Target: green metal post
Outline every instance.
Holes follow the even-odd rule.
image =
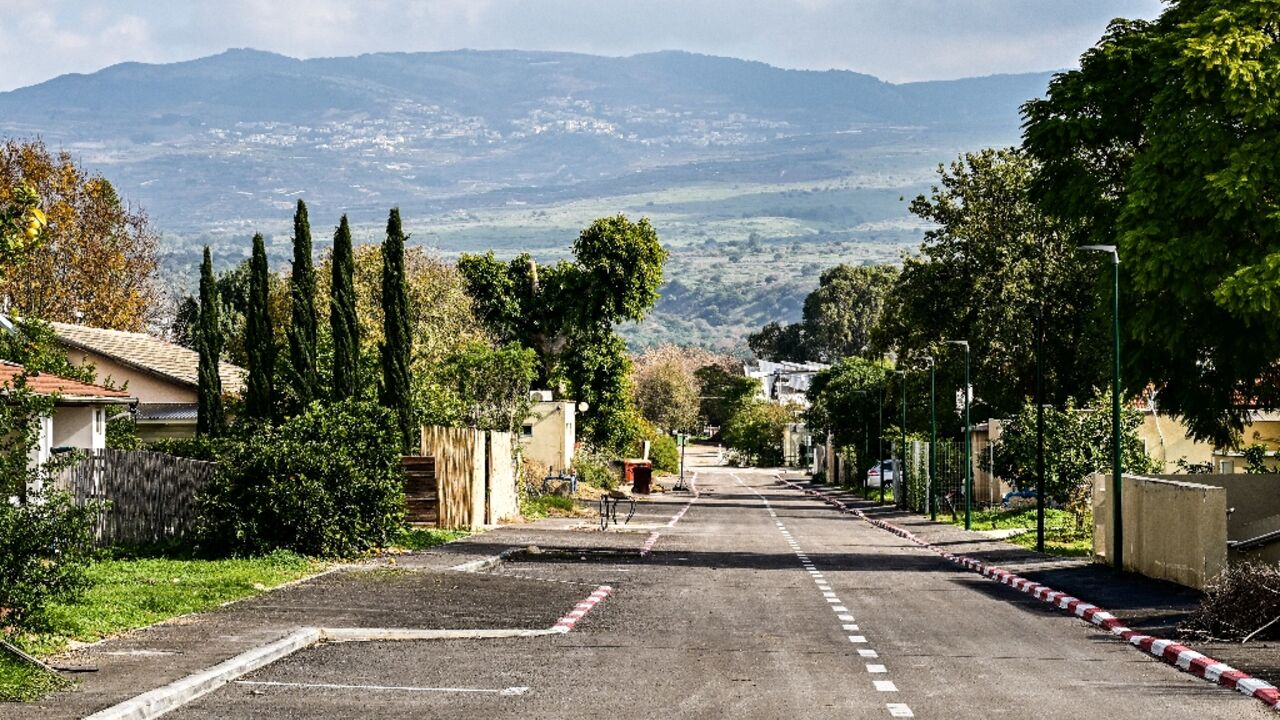
[[[970,413],[970,354],[969,345],[967,340],[964,344],[965,356],[965,375],[964,398],[965,432],[966,465],[965,472],[965,530],[971,530],[972,494],[972,443]]]
[[[928,507],[931,520],[937,520],[936,483],[936,445],[937,441],[936,418],[936,368],[934,360],[930,357],[930,438],[929,461],[929,480]]]
[[[884,439],[883,434],[883,405],[885,392],[887,389],[887,377],[882,382],[879,394],[878,414],[879,432],[879,453],[876,460],[880,490],[878,504],[883,505],[885,500],[884,475],[884,469],[882,464]]]
[[[1120,358],[1121,346],[1119,308],[1119,261],[1118,248],[1113,245],[1087,245],[1078,247],[1082,250],[1109,253],[1113,261],[1113,295],[1112,299],[1113,321],[1113,372],[1112,395],[1113,465],[1112,492],[1114,496],[1112,507],[1112,540],[1107,549],[1117,570],[1123,570],[1122,472],[1121,435],[1121,362]]]
[[[1123,570],[1123,561],[1122,484],[1121,423],[1121,371],[1120,358],[1121,346],[1119,312],[1119,266],[1118,251],[1113,251],[1113,336],[1114,340],[1112,404],[1113,446],[1113,484],[1114,562],[1117,570]]]
[[[905,492],[907,486],[906,469],[907,445],[907,375],[904,371],[900,373],[902,381],[902,415],[901,438],[901,465],[896,471],[895,477],[900,488]],[[895,504],[900,507],[904,507],[904,498],[895,496]]]

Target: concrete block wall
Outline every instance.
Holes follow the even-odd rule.
[[[1227,492],[1222,488],[1183,479],[1173,480],[1124,475],[1122,489],[1123,563],[1125,570],[1203,590],[1225,568],[1227,563]],[[1099,562],[1110,562],[1113,544],[1111,476],[1095,475],[1093,479],[1094,555]]]

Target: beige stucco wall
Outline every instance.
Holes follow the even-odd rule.
[[[113,359],[99,354],[68,347],[68,358],[73,364],[82,365],[88,362],[94,365],[99,382],[109,378],[116,387],[124,386],[127,381],[128,392],[142,403],[197,403],[197,389],[124,365]]]
[[[520,441],[525,457],[555,473],[564,471],[572,466],[576,441],[576,427],[575,403],[567,401],[536,402],[524,424],[525,428],[531,428],[531,434],[522,431]]]
[[[1187,438],[1187,426],[1176,416],[1159,413],[1145,412],[1137,434],[1143,441],[1147,452],[1152,458],[1162,463],[1164,473],[1173,473],[1177,471],[1177,461],[1183,457],[1190,463],[1202,463],[1210,460],[1213,452],[1213,445]]]
[[[1122,515],[1124,543],[1123,564],[1125,569],[1151,577],[1170,581],[1201,590],[1227,566],[1227,492],[1222,488],[1202,483],[1124,475]],[[1109,562],[1112,543],[1112,498],[1110,476],[1100,474],[1093,477],[1094,559]]]
[[[53,414],[52,429],[52,447],[71,447],[89,450],[105,448],[105,410],[100,406],[58,406]]]
[[[511,433],[499,432],[491,432],[489,464],[490,472],[488,494],[487,523],[494,524],[516,518],[519,514],[516,473],[515,464],[513,460],[513,439]]]

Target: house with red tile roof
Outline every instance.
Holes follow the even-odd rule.
[[[36,445],[29,452],[30,461],[36,465],[45,463],[57,452],[73,449],[90,451],[106,448],[106,422],[117,413],[128,410],[137,401],[129,392],[96,385],[41,372],[27,372],[23,366],[6,361],[0,361],[0,397],[16,388],[20,376],[25,377],[27,388],[34,393],[55,398],[53,413],[40,419]]]
[[[69,361],[77,365],[92,364],[98,378],[109,378],[113,384],[127,387],[130,394],[137,398],[136,417],[139,436],[145,441],[169,437],[191,437],[195,435],[199,360],[198,352],[147,334],[89,327],[52,321],[51,326]],[[246,372],[236,365],[223,361],[219,368],[224,393],[234,396],[243,394]]]

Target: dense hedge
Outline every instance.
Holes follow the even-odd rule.
[[[400,436],[395,416],[390,411],[369,402],[347,401],[333,405],[313,403],[305,412],[276,426],[264,425],[227,442],[218,457],[219,471],[199,499],[201,544],[207,551],[256,554],[282,548],[314,556],[350,556],[387,543],[400,528],[403,517],[403,475],[401,467]]]

